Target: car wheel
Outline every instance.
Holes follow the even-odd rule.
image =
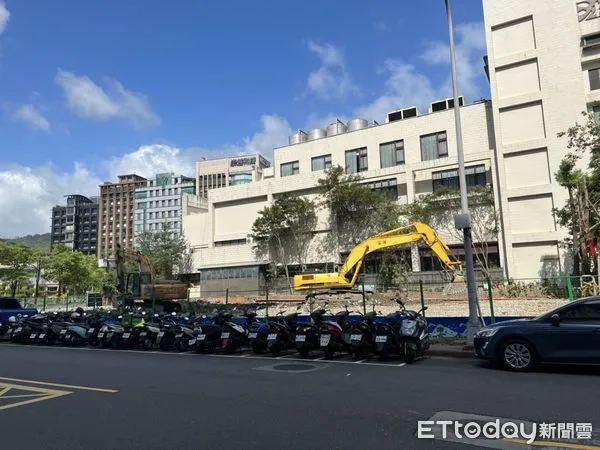
[[[502,347],[502,354],[501,356],[503,364],[510,370],[518,372],[523,372],[530,371],[535,365],[535,360],[536,358],[534,349],[528,342],[515,339],[506,341]]]

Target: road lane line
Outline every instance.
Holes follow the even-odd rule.
[[[363,359],[363,360],[356,361],[353,363],[358,364],[359,364],[364,362],[368,360],[367,359]]]
[[[14,403],[10,403],[5,405],[0,406],[0,411],[42,401],[49,400],[74,393],[70,391],[66,391],[28,386],[2,383],[0,385],[4,388],[1,391],[5,393],[12,389],[19,391],[26,391],[39,393],[34,395],[35,398],[33,398]],[[0,399],[24,397],[28,397],[28,395],[16,395],[12,396],[2,396]]]
[[[400,363],[395,366],[399,367],[402,367],[406,365],[406,362],[402,362],[404,363]]]
[[[596,450],[600,449],[600,446],[577,444],[562,442],[540,441],[535,441],[531,443],[528,443],[527,440],[522,439],[504,438],[503,441],[514,443],[523,444],[531,446],[544,447],[548,447],[564,449],[592,450]]]
[[[20,379],[10,378],[4,377],[0,377],[0,381],[4,380],[8,381],[17,382],[28,384],[33,384],[50,386],[66,388],[78,390],[84,390],[97,392],[110,393],[117,393],[120,391],[112,389],[98,388],[82,386],[62,384],[53,383],[37,381]]]
[[[16,395],[6,395],[0,396],[1,397],[0,400],[9,399],[20,398],[24,398],[41,397],[46,395],[48,394],[39,393],[38,394],[34,394]]]
[[[0,390],[0,397],[1,397],[12,388],[9,387],[6,387]]]
[[[72,392],[65,392],[56,394],[48,395],[32,399],[16,403],[13,403],[8,405],[0,406],[0,411],[33,403],[52,399],[67,395],[72,394]]]

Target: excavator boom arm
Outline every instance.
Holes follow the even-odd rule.
[[[362,242],[353,248],[339,272],[339,275],[346,278],[349,273],[353,272],[352,283],[354,286],[364,258],[368,254],[382,249],[399,246],[413,242],[424,241],[432,250],[448,270],[454,271],[462,271],[462,266],[460,262],[452,260],[449,255],[450,250],[434,230],[424,223],[417,222],[408,227],[401,227],[375,235]]]
[[[424,223],[417,222],[408,227],[402,227],[377,234],[360,243],[352,249],[340,271],[336,274],[298,275],[294,277],[294,284],[296,289],[312,289],[318,287],[336,287],[351,288],[356,284],[365,256],[373,252],[387,248],[399,246],[420,241],[425,242],[437,256],[445,267],[452,272],[455,277],[462,278],[462,263],[451,258],[449,249],[434,230]]]

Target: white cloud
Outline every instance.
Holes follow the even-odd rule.
[[[0,169],[0,207],[4,213],[0,227],[0,237],[12,237],[35,233],[49,232],[51,209],[55,204],[64,203],[63,195],[78,193],[85,195],[94,195],[97,191],[100,180],[81,164],[75,163],[72,172],[61,172],[51,165],[42,166],[35,168],[31,168],[17,165]]]
[[[326,128],[330,124],[334,122],[338,119],[343,122],[347,122],[349,118],[344,115],[337,115],[330,113],[322,115],[315,113],[311,113],[308,117],[305,124],[303,130],[308,131],[315,128]]]
[[[39,108],[31,104],[24,104],[17,107],[12,116],[14,119],[22,121],[26,123],[31,127],[35,129],[47,132],[50,132],[51,128],[50,122],[48,120],[41,112]]]
[[[320,67],[316,70],[309,73],[307,84],[308,90],[324,100],[339,99],[345,98],[349,95],[359,93],[360,91],[351,78],[347,69],[346,59],[340,49],[329,43],[319,44],[311,40],[308,44],[308,48],[310,52],[317,54],[321,63]]]
[[[15,165],[7,167],[0,167],[0,208],[3,212],[3,217],[0,223],[0,237],[10,237],[33,233],[43,233],[49,231],[51,209],[54,204],[64,204],[64,195],[79,193],[83,195],[98,195],[99,185],[108,180],[116,180],[118,175],[133,173],[148,177],[163,172],[173,172],[190,176],[195,175],[195,162],[203,157],[214,158],[259,152],[268,158],[272,158],[272,151],[274,147],[285,145],[291,130],[287,121],[275,115],[265,115],[260,118],[262,128],[252,136],[235,143],[216,148],[194,148],[180,149],[173,145],[159,144],[143,145],[135,150],[109,160],[104,167],[99,167],[97,173],[77,162],[70,172],[64,172],[51,165],[46,165],[34,168]]]
[[[7,27],[10,19],[10,13],[8,10],[4,1],[0,1],[0,35],[3,34]]]
[[[484,74],[482,57],[486,49],[485,34],[483,23],[464,23],[455,27],[455,53],[457,68],[458,81],[460,93],[469,99],[474,100],[481,96],[481,91],[479,81]],[[443,65],[449,68],[450,64],[449,46],[446,42],[437,41],[429,43],[428,48],[420,57],[429,65]],[[445,93],[444,97],[450,97],[452,92],[451,76],[449,74],[440,90]]]
[[[382,20],[375,22],[374,25],[375,30],[381,32],[386,32],[391,31],[391,29],[390,25],[386,22]]]
[[[103,120],[115,119],[115,118],[128,120],[136,129],[148,125],[156,125],[160,123],[160,119],[153,111],[145,95],[125,89],[123,85],[117,81],[109,78],[105,79],[106,88],[102,87],[85,75],[80,76],[70,72],[58,69],[55,79],[56,84],[61,87],[69,108],[78,116]]]
[[[397,59],[387,59],[381,72],[388,76],[385,85],[385,92],[369,104],[357,108],[356,112],[358,116],[373,120],[382,121],[388,112],[417,105],[422,113],[427,113],[430,102],[443,98],[447,98],[452,96],[449,49],[446,43],[439,41],[428,42],[425,50],[420,56],[420,60],[429,66],[436,67],[441,66],[448,74],[444,81],[436,84],[430,77],[414,65]],[[458,81],[460,94],[464,96],[468,102],[477,100],[483,96],[482,88],[485,80],[482,57],[485,53],[485,39],[483,23],[477,22],[460,24],[455,29],[456,54]]]
[[[372,120],[382,121],[387,113],[397,109],[414,106],[418,106],[423,112],[426,105],[437,95],[430,79],[423,74],[418,72],[415,66],[397,60],[389,59],[385,63],[382,72],[388,75],[385,85],[385,93],[370,104],[364,106],[357,109],[357,116]]]

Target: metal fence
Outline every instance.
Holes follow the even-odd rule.
[[[425,315],[432,317],[464,317],[468,315],[467,287],[465,282],[450,282],[417,280],[390,286],[365,283],[365,290],[361,290],[362,285],[351,292],[307,298],[308,292],[292,292],[281,282],[276,290],[265,286],[261,289],[236,290],[227,288],[220,290],[190,289],[189,297],[181,302],[185,310],[208,310],[210,305],[219,305],[232,308],[249,306],[260,309],[267,316],[283,311],[289,312],[300,307],[306,312],[325,304],[334,311],[348,307],[363,312],[375,310],[387,313],[398,309],[396,298],[400,298],[411,309],[427,308]],[[536,316],[575,299],[586,296],[600,294],[599,281],[593,276],[577,277],[567,275],[554,277],[530,279],[500,280],[481,279],[476,282],[480,315],[495,321],[495,317],[525,317]],[[90,310],[101,306],[90,304],[86,295],[76,296],[71,295],[61,298],[20,298],[24,307],[36,307],[39,311],[72,311],[79,307]]]

